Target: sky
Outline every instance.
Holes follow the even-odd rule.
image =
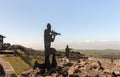
[[[44,49],[44,39],[43,37],[44,33],[44,29],[46,29],[47,22],[48,23],[50,23],[54,31],[61,33],[61,36],[56,36],[56,40],[52,43],[52,47],[56,48],[57,49],[64,49],[68,44],[71,48],[80,49],[120,49],[120,4],[120,0],[0,0],[0,34],[6,36],[6,37],[3,42],[7,42],[13,44],[17,44],[36,49]]]

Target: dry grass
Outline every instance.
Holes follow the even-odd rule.
[[[5,61],[9,62],[13,68],[16,74],[17,75],[18,75],[22,72],[26,70],[30,69],[29,65],[26,64],[21,58],[17,56],[8,55],[3,57],[2,57]]]
[[[82,50],[79,52],[88,56],[100,57],[105,58],[116,59],[120,59],[120,50]]]

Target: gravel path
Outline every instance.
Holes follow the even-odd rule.
[[[11,75],[14,74],[14,70],[11,65],[7,62],[6,62],[2,59],[0,57],[0,63],[3,67],[5,74],[5,75],[9,76],[7,75]]]

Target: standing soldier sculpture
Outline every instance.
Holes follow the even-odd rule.
[[[44,34],[44,40],[45,54],[45,66],[47,69],[51,69],[54,64],[54,69],[57,65],[57,64],[55,60],[56,60],[55,57],[55,50],[56,52],[55,48],[51,48],[51,42],[54,42],[55,38],[56,35],[60,35],[61,34],[56,32],[52,30],[51,31],[51,26],[48,22],[47,27],[47,29],[45,29]],[[51,66],[49,58],[52,53],[54,59],[53,60],[52,64]]]
[[[72,48],[69,48],[68,44],[65,49],[65,52],[66,58],[69,58],[70,50],[72,50]]]

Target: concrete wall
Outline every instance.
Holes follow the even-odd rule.
[[[2,42],[0,42],[0,51],[2,47]]]
[[[1,50],[3,43],[3,39],[4,38],[0,37],[0,50]]]

